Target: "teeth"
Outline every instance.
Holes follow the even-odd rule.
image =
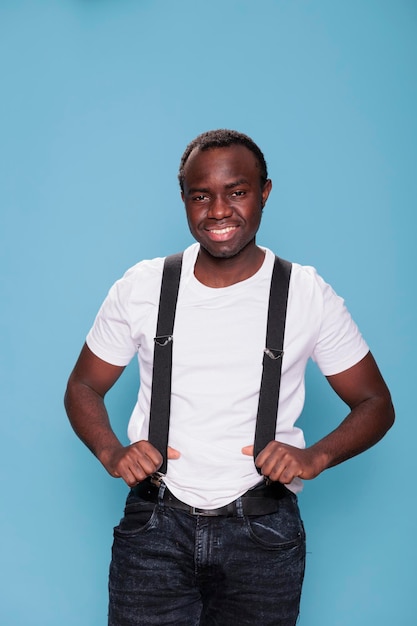
[[[219,229],[211,229],[211,232],[215,234],[224,234],[234,230],[235,227],[225,227],[227,228]]]

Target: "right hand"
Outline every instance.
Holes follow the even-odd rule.
[[[161,465],[163,460],[162,456],[158,450],[147,440],[142,440],[125,447],[122,446],[106,454],[106,458],[100,459],[107,471],[114,477],[123,479],[129,487],[133,487],[140,482],[157,471]],[[180,453],[172,448],[168,447],[168,459],[172,460],[180,458]]]

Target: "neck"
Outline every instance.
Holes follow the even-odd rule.
[[[262,265],[265,257],[264,251],[255,245],[243,255],[243,251],[236,256],[229,258],[219,258],[211,256],[208,252],[201,247],[194,268],[194,274],[198,281],[209,287],[216,288],[227,287],[247,279],[254,275],[258,271]]]

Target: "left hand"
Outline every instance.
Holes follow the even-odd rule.
[[[267,445],[259,454],[255,460],[255,464],[260,470],[263,476],[267,477],[273,481],[278,481],[284,484],[290,484],[294,478],[298,477],[304,479],[313,479],[324,470],[326,466],[325,459],[318,455],[312,449],[302,449],[276,441],[271,441]],[[248,445],[242,449],[242,454],[253,456],[253,445]]]

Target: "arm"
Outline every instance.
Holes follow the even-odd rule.
[[[94,355],[88,347],[84,345],[74,369],[70,376],[65,396],[65,407],[71,424],[75,432],[100,461],[109,473],[114,477],[121,477],[129,486],[133,486],[157,470],[162,462],[162,455],[147,441],[141,441],[129,446],[123,446],[112,430],[104,401],[105,394],[115,383],[123,372],[124,367],[111,365]],[[173,450],[169,450],[169,458],[178,458],[179,454]]]
[[[277,441],[270,442],[256,458],[256,465],[261,468],[262,474],[273,480],[288,484],[296,477],[312,479],[328,468],[336,465],[364,451],[379,441],[394,423],[394,411],[389,391],[371,354],[370,352],[360,362],[342,373],[327,377],[328,382],[339,396],[351,409],[349,414],[335,430],[313,445],[303,450]],[[253,448],[249,446],[243,449],[244,454],[250,454]]]

